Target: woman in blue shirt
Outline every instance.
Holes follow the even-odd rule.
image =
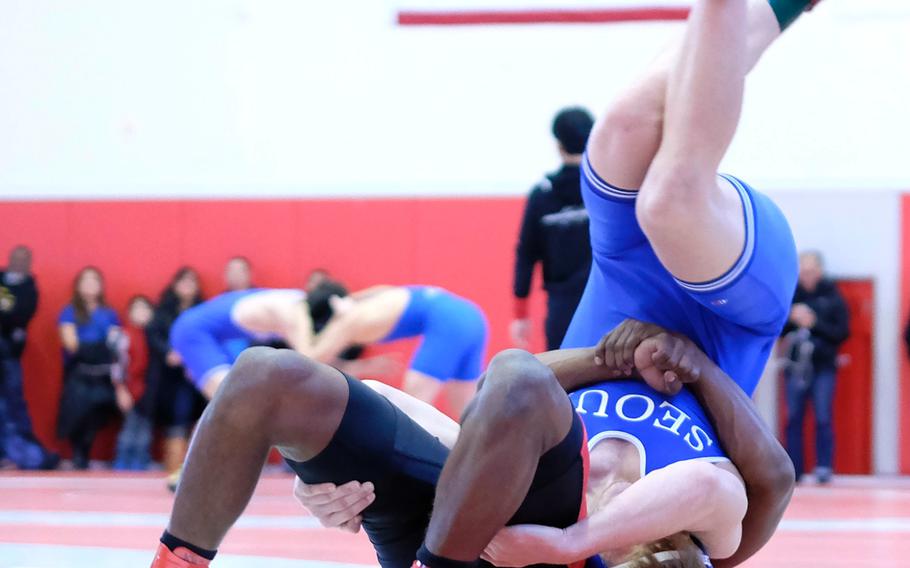
[[[74,464],[79,470],[88,468],[90,450],[97,432],[117,410],[111,372],[114,361],[113,345],[120,330],[119,318],[113,309],[108,306],[105,298],[103,276],[98,268],[90,266],[81,269],[74,281],[71,302],[63,310],[59,318],[59,332],[63,347],[64,367],[64,385],[58,417],[57,431],[58,437],[68,440],[72,446]]]

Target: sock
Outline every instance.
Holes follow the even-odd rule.
[[[476,565],[476,561],[463,561],[453,560],[435,555],[427,549],[424,543],[417,553],[417,560],[420,565],[429,568],[472,568]]]
[[[817,0],[768,0],[769,4],[774,12],[778,22],[782,31],[786,30],[806,9],[815,4]]]
[[[200,564],[207,566],[210,561],[214,559],[217,551],[204,549],[176,537],[165,530],[160,540],[162,544],[168,548],[171,552],[178,553],[178,548],[184,548],[180,557],[196,555]],[[194,561],[197,559],[192,557],[183,559]]]

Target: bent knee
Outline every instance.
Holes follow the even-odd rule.
[[[310,381],[319,376],[317,363],[292,351],[258,346],[244,350],[238,358],[226,379],[225,389],[226,395],[247,397],[250,402],[273,400],[284,395],[301,384]]]
[[[717,199],[719,191],[715,173],[701,171],[682,162],[657,167],[656,162],[645,179],[636,202],[636,218],[646,234],[670,225],[667,221],[696,214],[701,217],[706,208],[711,206],[711,201]]]
[[[529,416],[532,411],[538,412],[554,405],[565,395],[551,370],[529,353],[518,349],[510,349],[499,353],[491,361],[486,374],[486,388],[498,389],[502,394],[502,417],[511,418]]]

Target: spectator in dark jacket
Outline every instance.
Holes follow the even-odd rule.
[[[21,357],[26,345],[27,327],[36,312],[38,300],[38,290],[31,272],[32,253],[26,246],[17,246],[10,252],[8,265],[0,273],[0,458],[5,456],[22,469],[53,469],[59,461],[59,456],[45,449],[34,434],[23,391],[23,376]]]
[[[58,416],[57,429],[58,437],[69,440],[73,451],[73,463],[77,469],[88,469],[90,451],[97,433],[117,411],[112,373],[116,346],[121,331],[119,317],[108,305],[105,298],[103,277],[99,269],[90,266],[82,269],[74,280],[71,303],[64,308],[59,319],[59,331],[64,353],[64,384]]]
[[[567,108],[559,112],[554,120],[552,129],[563,164],[559,170],[546,176],[530,193],[525,209],[516,252],[514,285],[515,311],[509,332],[516,346],[528,349],[530,340],[530,324],[527,306],[534,266],[540,261],[543,269],[543,282],[548,298],[545,329],[548,349],[558,349],[585,288],[591,262],[591,249],[588,230],[588,216],[582,201],[580,186],[580,166],[585,146],[593,124],[593,117],[583,108]]]
[[[789,361],[785,371],[787,404],[787,448],[795,467],[798,480],[803,471],[803,422],[806,404],[811,396],[816,422],[816,444],[817,466],[814,473],[821,484],[830,481],[832,475],[834,442],[832,417],[838,352],[839,346],[849,337],[849,316],[846,304],[834,283],[825,277],[822,256],[816,252],[805,252],[800,257],[799,281],[788,322],[784,330]]]
[[[186,454],[189,438],[193,425],[200,415],[205,405],[205,400],[187,379],[179,354],[171,348],[169,339],[171,327],[179,314],[203,301],[198,274],[192,267],[181,267],[163,292],[151,323],[146,329],[149,348],[149,362],[146,398],[149,402],[154,424],[164,430],[164,448],[163,465],[169,476],[179,472]]]

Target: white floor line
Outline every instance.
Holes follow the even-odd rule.
[[[0,510],[0,524],[56,526],[139,527],[166,527],[169,518],[169,514],[98,512],[6,510]],[[247,514],[242,516],[234,526],[240,528],[301,529],[320,528],[319,520],[302,514],[298,516],[260,515]]]
[[[47,545],[5,544],[0,543],[0,568],[107,568],[144,567],[150,564],[154,554],[153,548],[146,551],[92,547]],[[294,559],[285,559],[255,556],[219,554],[217,558],[217,567],[225,568],[371,568],[369,565]]]
[[[887,532],[910,532],[910,518],[904,517],[880,517],[876,518],[854,519],[793,519],[783,520],[778,528],[779,532],[851,532],[864,533]]]

